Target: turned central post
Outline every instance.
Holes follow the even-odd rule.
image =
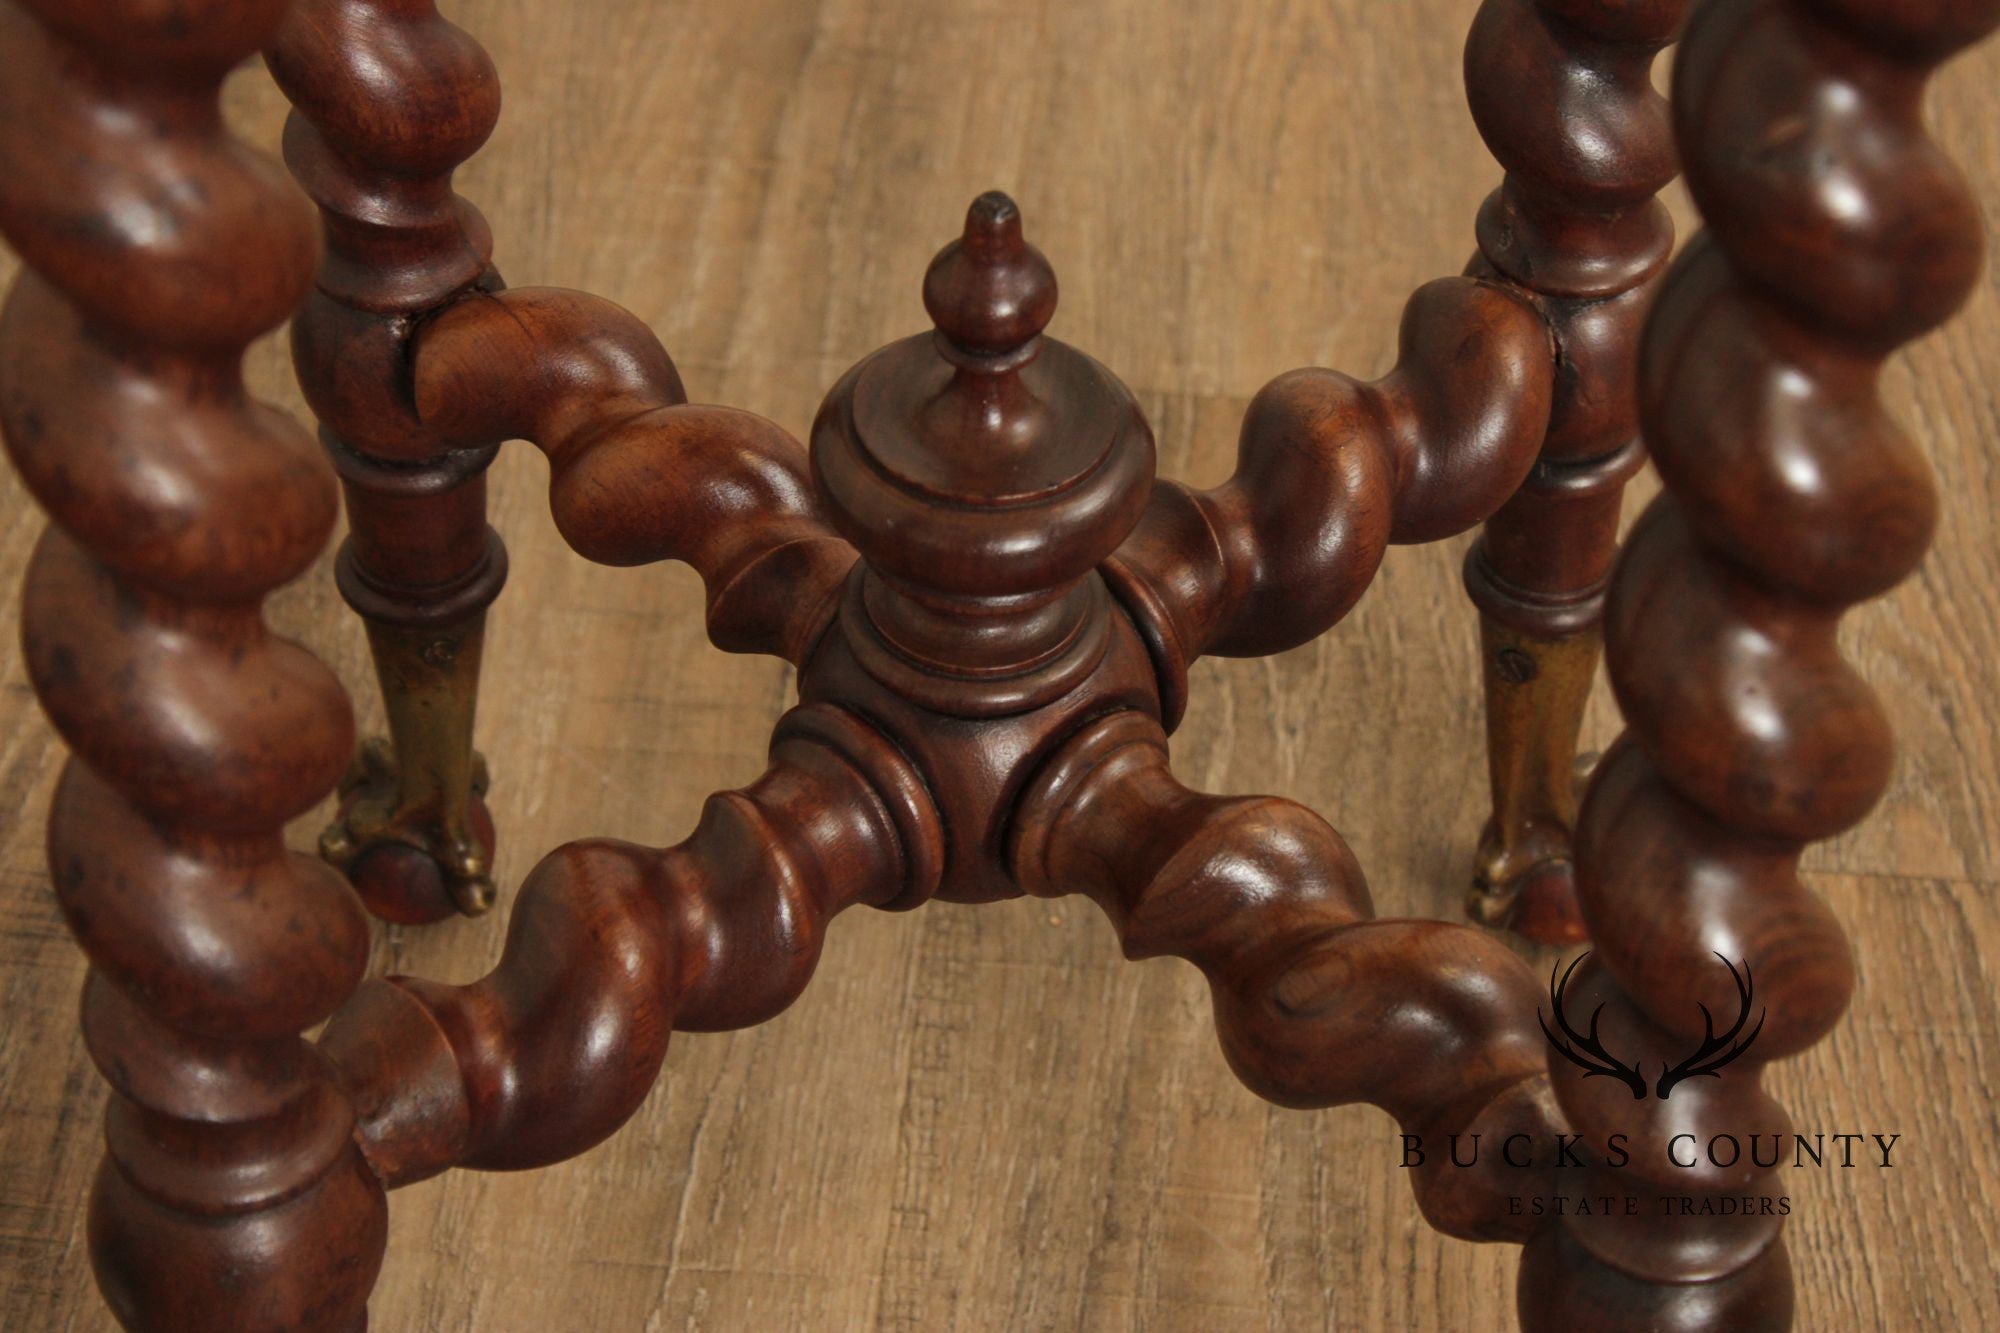
[[[1025,711],[1058,700],[1091,674],[1110,647],[1110,601],[1095,567],[1127,537],[1145,506],[1155,468],[1152,437],[1130,394],[1109,371],[1087,356],[1042,334],[1058,303],[1056,277],[1045,257],[1023,238],[1021,215],[1011,198],[996,192],[981,196],[969,209],[963,236],[933,259],[922,292],[936,331],[898,341],[863,362],[832,391],[812,434],[813,473],[834,524],[862,555],[842,609],[842,631],[869,675],[902,696],[939,712],[960,716],[994,716]]]
[[[964,902],[1019,896],[1005,850],[1008,822],[1029,776],[1089,718],[1117,709],[1159,714],[1157,677],[1137,630],[1116,605],[1097,567],[1130,535],[1147,503],[1154,475],[1153,435],[1128,390],[1100,363],[1043,333],[1058,303],[1056,277],[1045,257],[1024,239],[1020,211],[1006,195],[990,192],[972,203],[962,236],[939,252],[927,271],[922,293],[935,330],[900,340],[866,358],[833,387],[811,432],[811,469],[823,510],[861,557],[848,579],[834,624],[801,674],[801,701],[849,710],[889,737],[918,770],[940,814],[946,845],[937,896]]]

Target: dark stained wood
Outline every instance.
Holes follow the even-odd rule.
[[[860,554],[829,632],[818,634],[846,549],[817,530],[796,486],[734,513],[689,504],[695,486],[743,494],[728,468],[783,477],[784,437],[746,414],[684,408],[671,363],[640,325],[613,307],[571,294],[527,291],[465,301],[418,334],[417,403],[429,429],[465,445],[524,433],[550,452],[557,524],[582,553],[623,564],[701,549],[700,531],[725,525],[749,556],[695,559],[714,595],[798,540],[827,551],[784,624],[752,597],[765,646],[801,657],[804,712],[873,760],[842,787],[801,782],[796,756],[745,795],[717,800],[693,842],[666,853],[580,843],[554,853],[529,877],[499,969],[470,989],[400,979],[378,984],[331,1025],[325,1045],[358,1097],[369,1158],[392,1185],[454,1166],[542,1165],[590,1148],[630,1116],[658,1073],[671,1029],[741,1027],[774,1017],[809,977],[826,917],[851,901],[912,907],[933,896],[976,902],[1064,884],[1095,890],[1125,923],[1166,912],[1161,948],[1187,953],[1216,978],[1226,1047],[1254,1090],[1292,1106],[1377,1098],[1416,1133],[1527,1131],[1550,1143],[1532,974],[1502,946],[1467,926],[1375,923],[1352,854],[1316,816],[1283,802],[1202,802],[1166,777],[1158,679],[1185,679],[1185,657],[1159,671],[1096,571],[1130,536],[1154,497],[1151,430],[1111,372],[1041,332],[1056,310],[1056,277],[1005,195],[986,194],[926,275],[924,301],[938,327],[870,356],[833,388],[813,430],[812,473],[834,524]],[[1419,292],[1405,341],[1418,365],[1497,364],[1487,378],[1395,377],[1371,398],[1355,448],[1377,451],[1380,470],[1355,503],[1382,516],[1352,556],[1340,533],[1316,546],[1328,563],[1355,562],[1344,601],[1359,595],[1391,534],[1415,538],[1472,524],[1507,492],[1547,422],[1548,344],[1539,321],[1514,297],[1461,278]],[[1243,605],[1301,598],[1315,570],[1280,567],[1267,578],[1196,581],[1146,569],[1146,602],[1174,623],[1238,623]],[[1442,1157],[1415,1179],[1429,1215],[1454,1235],[1522,1240],[1529,1226],[1507,1210],[1508,1181],[1462,1176]],[[1276,531],[1311,518],[1324,494],[1251,474],[1213,507],[1225,529],[1240,502]],[[1231,923],[1226,947],[1173,929],[1188,912]],[[1338,454],[1352,417],[1300,412]],[[1216,534],[1200,550],[1254,548],[1261,529],[1245,523],[1243,541]],[[1268,436],[1275,459],[1290,442],[1283,416]],[[1129,751],[1155,759],[1135,780],[1121,758]],[[1308,374],[1356,398],[1349,380]],[[764,902],[767,885],[798,901]]]
[[[1677,170],[1665,103],[1651,84],[1654,55],[1675,37],[1689,0],[1485,0],[1474,22],[1464,57],[1468,102],[1481,135],[1507,174],[1480,212],[1473,272],[1505,281],[1534,303],[1553,331],[1559,366],[1547,436],[1525,484],[1488,523],[1466,559],[1465,583],[1480,611],[1493,811],[1477,852],[1469,909],[1474,918],[1551,945],[1580,940],[1571,844],[1577,809],[1572,765],[1600,649],[1599,620],[1615,552],[1623,486],[1643,462],[1632,385],[1640,326],[1673,246],[1672,220],[1657,196]]]
[[[486,520],[485,473],[493,448],[464,448],[439,440],[419,418],[410,381],[411,334],[419,321],[469,291],[498,287],[490,230],[476,208],[452,191],[452,172],[484,144],[499,116],[500,87],[492,62],[475,40],[440,16],[432,0],[296,0],[267,46],[267,64],[295,108],[283,136],[286,164],[320,208],[326,247],[315,289],[291,326],[295,368],[344,485],[349,530],[336,566],[341,593],[367,624],[393,745],[366,756],[343,787],[343,806],[322,841],[322,852],[349,875],[372,910],[392,921],[427,922],[491,907],[494,830],[482,798],[487,781],[472,748],[486,609],[506,581],[506,549]]]
[[[819,518],[801,446],[773,422],[737,409],[689,405],[670,358],[643,322],[609,302],[575,292],[528,288],[465,298],[424,326],[414,352],[414,394],[426,427],[439,441],[456,448],[488,448],[517,437],[539,445],[551,461],[550,502],[557,527],[577,552],[598,563],[622,566],[684,560],[699,572],[709,592],[707,625],[712,642],[728,651],[768,653],[803,666],[833,614],[835,600],[856,556]]]
[[[1477,525],[1521,485],[1548,422],[1554,357],[1548,328],[1527,303],[1498,284],[1453,277],[1421,287],[1404,310],[1399,365],[1383,380],[1366,386],[1332,370],[1306,369],[1282,377],[1262,389],[1244,418],[1236,473],[1225,485],[1201,493],[1173,481],[1159,483],[1137,530],[1106,570],[1146,635],[1167,685],[1168,723],[1178,723],[1186,703],[1186,672],[1200,655],[1263,656],[1310,641],[1340,622],[1374,579],[1389,543],[1434,541]]]
[[[368,177],[407,203],[411,250],[388,248],[353,194],[328,212],[332,249],[359,236],[366,260],[323,269],[322,289],[362,314],[328,335],[361,359],[333,362],[318,398],[394,397],[414,467],[330,442],[398,502],[464,493],[502,438],[528,436],[550,456],[556,523],[577,550],[611,564],[685,559],[704,579],[716,641],[799,665],[802,705],[781,720],[764,777],[713,799],[692,838],[663,852],[599,839],[558,848],[527,878],[498,967],[469,987],[400,976],[367,985],[328,1024],[318,1056],[294,1037],[352,986],[359,915],[342,885],[286,913],[325,912],[331,925],[155,966],[162,922],[224,923],[261,896],[186,893],[148,917],[107,886],[175,881],[181,827],[232,854],[248,819],[265,854],[307,793],[285,774],[187,758],[165,721],[217,702],[173,662],[149,675],[130,642],[158,606],[231,629],[232,727],[254,744],[278,735],[323,779],[352,738],[343,697],[312,664],[255,650],[262,624],[238,607],[305,564],[327,521],[300,522],[297,551],[212,572],[197,553],[122,548],[130,533],[67,494],[100,478],[23,472],[52,509],[109,553],[50,537],[24,600],[31,674],[82,762],[59,794],[51,845],[59,890],[98,969],[86,1001],[86,1036],[127,1101],[114,1102],[98,1249],[114,1310],[139,1325],[353,1327],[381,1251],[381,1191],[446,1169],[539,1167],[590,1149],[632,1115],[659,1073],[671,1030],[728,1030],[769,1021],[800,995],[836,911],[1084,891],[1108,910],[1133,956],[1183,955],[1209,977],[1226,1054],[1253,1091],[1289,1107],[1375,1102],[1413,1133],[1549,1136],[1566,1122],[1659,1137],[1668,1115],[1544,1073],[1535,978],[1497,938],[1441,922],[1375,920],[1355,858],[1325,821],[1287,800],[1203,797],[1172,776],[1165,750],[1200,652],[1259,653],[1322,632],[1352,608],[1393,540],[1430,540],[1476,523],[1517,486],[1548,430],[1561,349],[1536,302],[1493,280],[1447,279],[1411,298],[1400,368],[1372,386],[1318,369],[1285,376],[1250,405],[1238,477],[1209,493],[1153,483],[1154,440],[1133,398],[1107,369],[1042,332],[1056,310],[1056,278],[1005,195],[983,195],[924,282],[935,331],[891,344],[837,383],[814,426],[810,486],[794,441],[747,412],[687,406],[674,365],[639,320],[593,297],[473,281],[395,315],[452,257],[437,238],[468,231],[447,175],[484,133],[476,99],[441,123],[435,157],[415,116]],[[1669,293],[1660,339],[1715,318],[1714,289],[1756,308],[1712,341],[1737,363],[1818,371],[1835,425],[1875,427],[1846,495],[1885,486],[1877,533],[1784,492],[1797,470],[1691,466],[1635,545],[1612,603],[1613,667],[1637,737],[1606,765],[1585,829],[1585,907],[1605,938],[1577,1001],[1607,1003],[1620,1040],[1663,1066],[1685,1049],[1703,947],[1746,940],[1781,960],[1762,983],[1788,999],[1758,1061],[1824,1036],[1851,983],[1839,930],[1792,879],[1795,847],[1858,821],[1886,783],[1887,731],[1831,651],[1831,608],[1889,587],[1922,552],[1932,515],[1921,469],[1851,395],[1898,340],[1946,317],[1969,281],[1978,228],[1937,171],[1871,247],[1837,236],[1812,256],[1846,281],[1839,310],[1812,307],[1816,287],[1753,297],[1733,274],[1797,261],[1764,241],[1774,209],[1727,152],[1694,178],[1722,238]],[[1547,1165],[1456,1173],[1436,1159],[1410,1175],[1427,1218],[1454,1237],[1525,1241],[1521,1314],[1530,1327],[1780,1327],[1793,1305],[1783,1240],[1762,1220],[1568,1231],[1511,1214],[1507,1196],[1540,1188]],[[493,541],[463,574],[395,585],[382,625],[415,632],[377,656],[440,657],[445,737],[467,791],[478,629],[465,607],[498,589]],[[483,62],[426,4],[307,5],[305,38],[416,79]],[[1824,39],[1796,45],[1884,91],[1903,169],[1925,165],[1913,110],[1919,67]],[[286,77],[314,118],[294,125],[293,162],[322,201],[355,183],[311,141],[343,114],[310,60]],[[255,1214],[267,1234],[325,1242],[247,1298],[235,1284],[250,1247],[186,1214]],[[1811,78],[1768,78],[1758,61],[1791,56],[1780,4],[1713,4],[1751,27],[1724,40],[1760,92],[1812,90]],[[1687,458],[1709,462],[1703,393],[1683,394],[1681,348],[1669,341],[1647,409]],[[1751,1082],[1689,1086],[1673,1113],[1733,1130],[1783,1127],[1783,1112]],[[1744,736],[1766,740],[1728,685],[1776,660],[1766,699],[1801,700],[1775,752],[1742,762]],[[95,334],[30,281],[18,303],[46,349],[95,351]],[[1670,672],[1688,625],[1698,643],[1741,646],[1741,625],[1772,634],[1782,651]],[[1670,892],[1637,922],[1619,895],[1676,877],[1742,889],[1686,912]],[[261,481],[232,514],[310,510],[323,472]],[[1938,36],[1911,5],[1887,45],[1938,59],[1975,29]],[[472,509],[456,499],[407,536],[471,549]],[[52,387],[162,372],[136,355],[107,369],[47,364]],[[1663,10],[1626,6],[1621,60],[1649,57]],[[1689,122],[1736,104],[1702,83],[1704,48],[1682,69]],[[1938,262],[1898,293],[1867,288],[1914,253]],[[1745,471],[1753,498],[1789,514],[1790,539],[1747,523]],[[1721,1194],[1745,1186],[1740,1170],[1673,1175],[1674,1185]],[[22,225],[31,264],[93,275]],[[17,422],[32,461],[47,418],[33,386]],[[73,296],[99,326],[130,333],[131,309]],[[183,351],[200,318],[122,345]],[[414,918],[426,895],[406,881],[376,899]],[[204,1100],[234,1081],[247,1133]],[[80,38],[118,50],[139,36],[83,22]],[[285,686],[314,687],[325,717],[286,708]],[[215,53],[184,56],[211,101]],[[1722,443],[1765,440],[1753,414]],[[1826,739],[1860,720],[1856,749]],[[1752,127],[1771,109],[1739,92]]]
[[[0,318],[0,426],[17,469],[53,520],[31,558],[21,604],[23,657],[41,705],[72,751],[49,815],[48,864],[64,917],[92,964],[81,1007],[85,1043],[112,1090],[90,1210],[89,1253],[106,1304],[128,1326],[153,1329],[359,1329],[385,1245],[384,1189],[355,1150],[353,1113],[319,1050],[300,1039],[351,993],[367,962],[368,928],[357,897],[332,869],[286,850],[283,826],[331,790],[353,746],[353,720],[341,686],[317,658],[265,629],[262,598],[311,564],[336,519],[333,479],[310,439],[286,417],[247,396],[239,369],[245,345],[286,318],[308,290],[317,250],[310,211],[273,163],[248,152],[222,128],[217,101],[222,75],[256,50],[281,15],[282,4],[70,5],[0,6],[0,227],[26,263]]]
[[[712,797],[694,834],[678,847],[660,852],[608,841],[570,844],[546,857],[524,882],[501,961],[487,979],[459,988],[401,976],[371,983],[331,1023],[322,1041],[362,1112],[359,1133],[371,1165],[393,1187],[457,1165],[500,1170],[544,1165],[583,1153],[623,1124],[654,1085],[673,1030],[720,1031],[766,1023],[794,1001],[814,972],[828,920],[847,905],[921,902],[936,886],[942,836],[919,781],[901,756],[874,731],[841,709],[807,705],[779,722],[768,772],[744,790]]]
[[[1307,808],[1275,798],[1220,798],[1192,792],[1168,768],[1166,737],[1155,718],[1126,710],[1080,728],[1025,793],[1012,840],[1016,872],[1029,891],[1043,896],[1086,893],[1112,918],[1130,959],[1175,955],[1197,964],[1210,984],[1224,1054],[1252,1091],[1284,1106],[1317,1109],[1366,1100],[1390,1112],[1405,1131],[1438,1146],[1457,1133],[1497,1144],[1518,1133],[1537,1145],[1514,1166],[1490,1152],[1472,1170],[1456,1170],[1445,1153],[1431,1152],[1410,1177],[1427,1220],[1450,1235],[1477,1240],[1526,1239],[1542,1222],[1510,1208],[1510,1196],[1535,1196],[1547,1190],[1557,1126],[1547,1094],[1543,1040],[1533,1017],[1540,985],[1526,966],[1496,938],[1467,925],[1373,919],[1362,871],[1342,837]]]
[[[947,837],[941,898],[974,903],[1019,895],[1002,844],[1020,790],[1063,737],[1095,713],[1126,708],[1159,711],[1155,673],[1132,623],[1116,611],[1097,568],[1128,534],[1146,501],[1155,460],[1151,431],[1123,384],[1088,356],[1040,332],[1056,309],[1056,275],[1024,237],[1019,210],[1005,195],[987,194],[969,208],[962,236],[933,259],[922,290],[937,330],[900,340],[865,359],[831,389],[812,430],[812,474],[834,522],[863,557],[847,584],[835,629],[800,678],[801,698],[855,710],[910,756],[934,795]]]
[[[1661,1199],[1711,1200],[1770,1192],[1772,1176],[1746,1157],[1726,1165],[1704,1153],[1687,1169],[1667,1160],[1669,1136],[1784,1132],[1792,1122],[1757,1077],[1762,1066],[1820,1042],[1842,1017],[1855,985],[1855,961],[1838,919],[1798,877],[1802,851],[1861,822],[1888,787],[1894,744],[1885,710],[1836,645],[1841,614],[1912,574],[1930,544],[1938,503],[1927,461],[1876,398],[1880,364],[1898,346],[1949,319],[1974,287],[1984,241],[1976,204],[1962,178],[1925,133],[1921,95],[1935,65],[2000,24],[2000,3],[1863,0],[1806,8],[1780,0],[1709,0],[1693,16],[1675,69],[1674,122],[1690,188],[1709,226],[1676,261],[1645,330],[1637,402],[1666,490],[1637,525],[1610,589],[1605,630],[1611,679],[1629,727],[1593,779],[1577,834],[1580,902],[1595,945],[1576,1008],[1604,1007],[1605,1029],[1642,1069],[1658,1069],[1657,1100],[1639,1101],[1559,1060],[1550,1069],[1566,1122],[1592,1144],[1627,1135],[1630,1170],[1595,1170],[1580,1190],[1636,1199],[1632,1218],[1576,1220],[1529,1243],[1519,1302],[1525,1327],[1790,1328],[1795,1297],[1780,1216],[1720,1209],[1667,1217]],[[1754,968],[1756,1044],[1722,1077],[1672,1084],[1665,1072],[1750,1007],[1724,962]]]

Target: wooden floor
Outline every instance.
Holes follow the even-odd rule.
[[[626,302],[665,337],[695,397],[753,407],[802,432],[824,387],[874,346],[920,327],[919,275],[980,189],[1008,187],[1063,280],[1055,332],[1121,372],[1157,425],[1163,469],[1209,483],[1225,476],[1245,400],[1274,373],[1308,362],[1379,374],[1407,291],[1464,263],[1476,204],[1495,179],[1462,106],[1458,53],[1474,0],[463,0],[446,8],[490,46],[507,88],[502,128],[460,182],[492,220],[509,280],[586,287]],[[1510,1325],[1514,1250],[1442,1242],[1420,1224],[1381,1113],[1273,1111],[1239,1089],[1219,1058],[1199,977],[1179,963],[1125,964],[1094,911],[1027,903],[843,918],[806,999],[763,1031],[677,1040],[662,1087],[617,1139],[577,1163],[528,1176],[456,1175],[399,1193],[374,1325],[383,1330],[1500,1328]],[[1858,942],[1862,987],[1833,1041],[1772,1076],[1805,1131],[1901,1133],[1896,1169],[1798,1172],[1791,1232],[1805,1329],[1977,1328],[1992,1317],[2000,1227],[1995,969],[2000,953],[2000,451],[2000,303],[1990,274],[1965,318],[1890,372],[1889,395],[1935,458],[1948,500],[1936,554],[1904,591],[1853,618],[1851,648],[1886,695],[1905,748],[1897,784],[1876,819],[1810,860]],[[720,656],[702,642],[697,581],[685,570],[597,570],[567,556],[545,515],[541,458],[524,449],[502,458],[493,492],[515,571],[492,622],[481,724],[508,882],[557,842],[602,832],[660,844],[683,837],[705,792],[751,778],[792,681],[778,664]],[[1267,662],[1202,663],[1176,767],[1211,790],[1270,790],[1314,804],[1348,833],[1388,914],[1455,914],[1483,796],[1473,619],[1457,587],[1457,543],[1394,552],[1366,606],[1326,641]],[[45,888],[40,829],[61,755],[9,649],[0,668],[0,1327],[99,1329],[80,1204],[98,1153],[103,1092],[74,1030],[81,968]],[[1936,123],[2000,218],[2000,50],[1988,48],[1941,80]],[[378,721],[360,636],[321,570],[274,600],[273,621],[336,664]],[[378,966],[469,980],[496,958],[505,917],[380,935]],[[0,610],[13,622],[19,572],[39,521],[11,476],[0,482]],[[231,113],[255,142],[275,147],[283,106],[260,69],[231,85]],[[259,389],[302,412],[277,340],[252,355]],[[1616,720],[1601,698],[1588,731],[1602,745]]]

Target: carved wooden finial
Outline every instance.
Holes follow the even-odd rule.
[[[1010,197],[996,190],[981,195],[968,210],[963,236],[942,250],[931,263],[922,288],[926,309],[952,347],[970,357],[1009,360],[1017,350],[1033,354],[1032,346],[1054,313],[1058,297],[1057,277],[1044,255],[1025,240],[1020,209]]]
[[[1125,386],[1095,360],[1041,333],[1056,309],[1057,282],[1050,264],[1024,237],[1020,210],[1006,194],[983,194],[968,211],[964,233],[933,259],[922,290],[937,331],[904,339],[869,357],[832,390],[813,431],[815,477],[835,526],[860,552],[868,569],[851,587],[844,629],[871,673],[905,697],[936,709],[979,715],[1024,708],[1061,694],[1090,670],[1103,651],[1106,600],[1090,573],[1128,535],[1147,499],[1155,459],[1150,432]]]

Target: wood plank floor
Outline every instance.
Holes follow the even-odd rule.
[[[1156,422],[1164,469],[1207,483],[1226,475],[1244,402],[1272,374],[1308,362],[1379,374],[1407,291],[1465,260],[1475,206],[1496,178],[1463,111],[1458,52],[1475,0],[463,0],[445,7],[487,42],[507,87],[503,126],[460,183],[492,219],[509,280],[584,287],[622,300],[662,333],[696,398],[751,406],[802,432],[826,384],[869,349],[921,326],[919,275],[980,189],[1008,187],[1063,280],[1055,332],[1121,372]],[[622,1135],[579,1162],[526,1177],[458,1174],[399,1193],[375,1319],[380,1330],[1507,1328],[1515,1251],[1442,1242],[1420,1223],[1379,1112],[1283,1113],[1251,1099],[1222,1065],[1198,976],[1177,963],[1123,964],[1101,919],[1064,903],[843,918],[806,999],[763,1031],[677,1040],[663,1085]],[[1818,882],[1858,939],[1862,987],[1840,1033],[1772,1078],[1804,1129],[1902,1133],[1896,1169],[1800,1173],[1792,1229],[1805,1329],[1978,1328],[2000,1295],[2000,1128],[1994,1108],[2000,908],[2000,558],[2000,301],[1990,274],[1963,320],[1893,369],[1888,393],[1935,458],[1948,502],[1935,556],[1902,592],[1854,617],[1848,642],[1887,700],[1904,745],[1897,784],[1873,822],[1813,855]],[[498,465],[493,493],[515,570],[490,632],[481,743],[492,762],[504,881],[559,841],[601,833],[666,844],[689,828],[704,793],[751,778],[792,683],[779,665],[718,655],[701,640],[698,585],[686,570],[608,571],[570,559],[547,522],[540,457],[519,450]],[[1263,663],[1202,663],[1176,767],[1210,790],[1270,790],[1311,803],[1347,831],[1387,913],[1455,914],[1483,796],[1473,619],[1457,588],[1458,543],[1394,552],[1365,608],[1323,642]],[[81,966],[46,892],[40,830],[60,756],[10,648],[0,663],[0,1327],[32,1331],[104,1328],[87,1265],[81,1200],[98,1152],[103,1094],[74,1030]],[[1938,129],[2000,218],[2000,47],[1947,73],[1934,101]],[[321,569],[274,600],[272,620],[337,665],[378,723],[361,640]],[[503,918],[380,934],[377,966],[468,980],[497,956]],[[39,521],[10,475],[0,483],[0,619],[13,623],[19,572]],[[283,106],[260,69],[231,84],[231,115],[254,141],[275,147]],[[251,357],[259,390],[302,412],[276,339]],[[1588,726],[1595,745],[1616,729],[1602,697]]]

